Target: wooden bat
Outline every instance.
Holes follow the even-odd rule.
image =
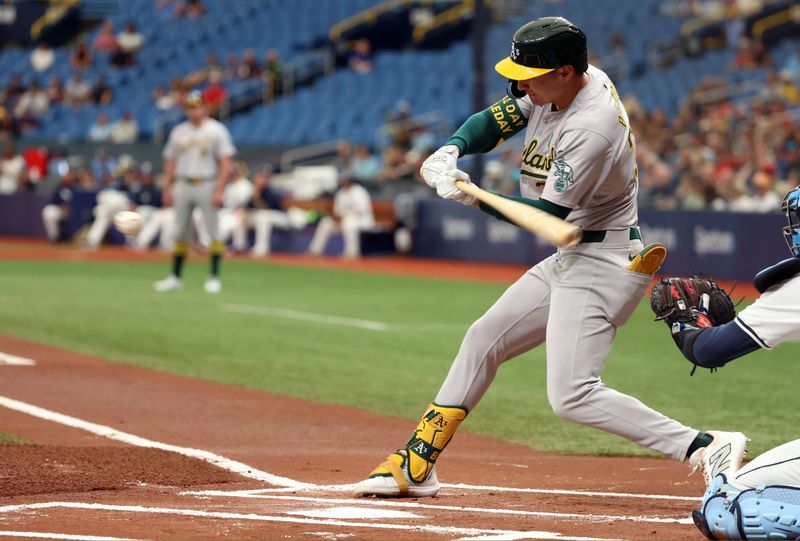
[[[582,231],[576,226],[537,208],[490,193],[471,183],[467,183],[457,179],[455,183],[457,188],[498,211],[515,224],[558,247],[569,247],[578,244],[582,237]]]

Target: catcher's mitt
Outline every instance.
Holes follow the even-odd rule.
[[[695,358],[692,347],[697,336],[702,329],[724,324],[733,320],[736,316],[735,307],[728,293],[711,280],[697,277],[687,278],[664,278],[654,286],[651,295],[651,307],[655,314],[657,320],[665,320],[670,328],[673,339],[686,358],[693,364],[692,376],[699,364]],[[715,368],[704,366],[714,372]]]
[[[665,320],[670,326],[675,322],[693,322],[697,320],[702,327],[721,325],[733,320],[736,315],[735,307],[727,292],[710,279],[694,277],[688,278],[672,277],[674,278],[664,278],[654,286],[651,295],[651,307],[655,314],[657,320]],[[703,321],[703,316],[707,316],[710,321]],[[702,297],[707,294],[707,298]]]

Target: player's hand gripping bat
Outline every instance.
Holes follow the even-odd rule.
[[[458,189],[474,197],[478,200],[492,207],[517,225],[529,231],[535,235],[559,247],[570,247],[579,243],[583,234],[578,227],[537,208],[519,202],[504,198],[486,191],[473,184],[458,180],[454,183]]]

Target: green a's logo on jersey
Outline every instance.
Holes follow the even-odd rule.
[[[555,167],[554,176],[554,189],[559,193],[563,193],[574,181],[573,170],[565,161],[563,156],[558,156],[553,163]]]

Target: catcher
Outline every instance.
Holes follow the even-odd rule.
[[[754,279],[754,285],[761,295],[755,302],[737,315],[728,294],[711,280],[699,278],[665,278],[652,289],[651,306],[658,319],[663,319],[669,324],[673,338],[684,356],[697,367],[716,369],[737,358],[761,348],[770,349],[787,340],[800,338],[800,209],[800,185],[785,195],[782,205],[789,225],[783,230],[792,257],[759,272]]]

